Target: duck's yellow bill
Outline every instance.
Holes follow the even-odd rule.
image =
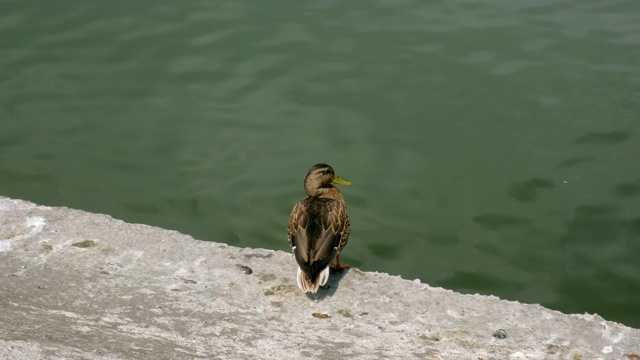
[[[352,183],[342,178],[337,174],[335,174],[335,176],[332,182],[338,184],[345,185],[349,186],[353,184]]]

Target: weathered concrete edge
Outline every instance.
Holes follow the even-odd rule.
[[[333,274],[328,287],[318,297],[308,298],[295,287],[293,258],[289,253],[259,249],[237,248],[221,244],[198,241],[176,232],[138,224],[128,224],[108,216],[69,209],[40,206],[24,201],[0,197],[0,308],[0,358],[84,358],[107,359],[132,358],[289,358],[342,356],[362,358],[511,358],[632,359],[640,354],[640,330],[604,320],[596,315],[566,315],[538,306],[503,300],[491,296],[465,295],[384,274],[352,270],[344,274]],[[85,240],[94,241],[87,249],[72,246]],[[501,340],[496,332],[505,329],[507,337]]]

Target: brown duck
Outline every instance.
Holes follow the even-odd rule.
[[[336,270],[350,267],[340,263],[340,253],[347,243],[350,229],[350,225],[344,198],[341,193],[332,183],[347,185],[351,185],[351,183],[339,177],[329,165],[321,163],[311,167],[304,180],[304,187],[308,197],[295,205],[290,216],[288,227],[288,239],[299,267],[297,273],[297,283],[302,291],[316,293],[319,287],[325,284],[328,280],[330,267]],[[330,265],[335,258],[335,265]]]

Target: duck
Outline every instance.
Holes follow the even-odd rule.
[[[329,277],[330,269],[339,270],[351,267],[340,262],[340,254],[348,241],[350,230],[350,223],[345,200],[339,189],[331,184],[338,184],[348,186],[352,183],[340,177],[331,166],[324,163],[317,163],[310,168],[304,180],[304,188],[308,198],[297,203],[291,212],[288,224],[288,240],[298,265],[297,276],[297,286],[305,292],[316,293],[321,286],[325,285]]]

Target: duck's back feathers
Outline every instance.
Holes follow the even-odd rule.
[[[317,288],[325,283],[329,273],[329,264],[346,244],[348,237],[349,222],[344,201],[340,199],[309,197],[296,205],[291,214],[288,229],[289,242],[293,249],[300,270],[298,274],[298,283],[302,290],[316,292]],[[301,283],[309,283],[309,286],[300,286]],[[321,280],[323,274],[327,275]]]

